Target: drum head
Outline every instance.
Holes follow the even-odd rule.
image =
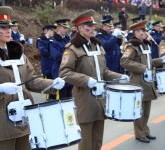
[[[110,89],[112,91],[118,91],[127,92],[131,92],[132,94],[132,91],[142,91],[142,88],[140,86],[128,84],[111,84],[113,85],[108,85],[107,84],[106,89]]]

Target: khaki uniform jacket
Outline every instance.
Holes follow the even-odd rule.
[[[160,43],[159,46],[159,56],[161,57],[165,55],[165,36]],[[165,64],[163,64],[163,68],[165,68]]]
[[[8,95],[4,93],[0,93],[0,141],[17,138],[29,134],[29,129],[27,125],[23,127],[14,126],[14,124],[10,121],[9,121],[7,113],[7,104],[13,101],[17,101],[18,99],[17,94],[13,95]],[[30,91],[36,92],[40,92],[45,88],[52,83],[52,80],[47,80],[39,78],[36,79],[28,83],[23,85],[23,90],[24,98],[26,99],[30,99],[33,101],[32,95],[31,95]],[[28,59],[27,59],[25,55],[24,58],[25,64],[18,67],[19,69],[20,76],[21,80],[21,82],[24,82],[36,76],[36,75],[32,66]],[[10,67],[4,67],[0,66],[0,85],[1,83],[10,82],[15,82],[15,80],[12,68]],[[18,48],[20,48],[19,46],[18,44]],[[10,53],[10,49],[8,49],[9,51]],[[15,55],[14,52],[13,55]],[[13,44],[12,42],[11,45]]]
[[[97,79],[95,64],[93,56],[91,57],[87,56],[87,55],[82,46],[85,42],[88,42],[80,35],[78,33],[71,43],[67,46],[63,56],[62,61],[60,68],[60,76],[62,77],[66,76],[66,82],[67,82],[74,85],[72,92],[73,97],[75,101],[75,103],[77,107],[77,114],[78,122],[81,123],[87,123],[92,122],[97,120],[101,120],[105,119],[104,110],[105,106],[105,102],[104,99],[96,99],[96,97],[91,94],[91,90],[88,86],[88,81],[89,77],[91,77]],[[98,56],[99,64],[101,75],[101,79],[107,81],[118,78],[121,76],[120,74],[113,72],[107,69],[105,59],[104,51],[102,47],[100,47],[101,49],[101,55]]]
[[[146,41],[143,43],[139,40],[135,38],[133,38],[127,46],[125,52],[122,57],[120,63],[123,68],[127,69],[130,73],[130,83],[136,84],[142,87],[144,91],[144,95],[143,100],[145,101],[149,101],[157,98],[157,94],[155,90],[154,83],[155,82],[146,82],[144,79],[144,73],[147,67],[147,59],[146,55],[142,53],[141,49],[139,47],[140,44],[142,44],[144,49],[148,49],[147,45],[148,45],[147,41]],[[152,60],[151,56],[150,54],[151,66],[153,67],[157,67],[162,65],[162,61],[160,58]]]

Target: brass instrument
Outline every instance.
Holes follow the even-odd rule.
[[[120,47],[121,53],[122,55],[125,51],[125,49],[128,43],[127,36],[128,34],[128,30],[124,31],[120,31],[122,32],[122,39],[123,39],[122,43]]]

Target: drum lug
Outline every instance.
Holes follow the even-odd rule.
[[[37,137],[35,135],[34,137],[34,141],[35,141],[34,145],[36,145],[37,150],[39,148],[39,144],[40,144],[38,141]]]
[[[35,145],[37,149],[39,148],[39,144],[38,140],[36,136],[34,136],[34,142],[32,137],[33,136],[29,135],[29,142],[31,145]]]
[[[121,112],[119,112],[119,116],[121,119]]]
[[[112,111],[112,119],[114,119],[115,115],[115,111],[113,109]],[[120,116],[120,113],[119,114]]]

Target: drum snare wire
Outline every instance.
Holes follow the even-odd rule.
[[[64,117],[64,110],[62,106],[61,100],[59,100],[60,108],[61,106],[61,111],[62,119],[64,127],[66,139],[67,139],[67,143],[69,144],[68,133],[66,129],[66,127]]]
[[[120,90],[120,109],[119,116],[121,119],[121,113],[122,107],[121,102],[122,104],[122,98],[121,94],[122,94]]]
[[[109,108],[110,98],[110,94],[108,92],[107,97],[108,97],[107,104],[108,105],[107,110],[108,115],[109,113]]]
[[[135,107],[136,103],[136,90],[134,93],[134,107],[133,105],[134,113],[133,111],[134,121],[135,119],[135,113],[136,115],[135,109],[136,105]]]
[[[46,149],[47,150],[47,142],[45,129],[43,121],[43,117],[41,111],[39,103],[38,105],[39,115],[41,122],[43,133],[44,134],[43,137],[45,143]]]

